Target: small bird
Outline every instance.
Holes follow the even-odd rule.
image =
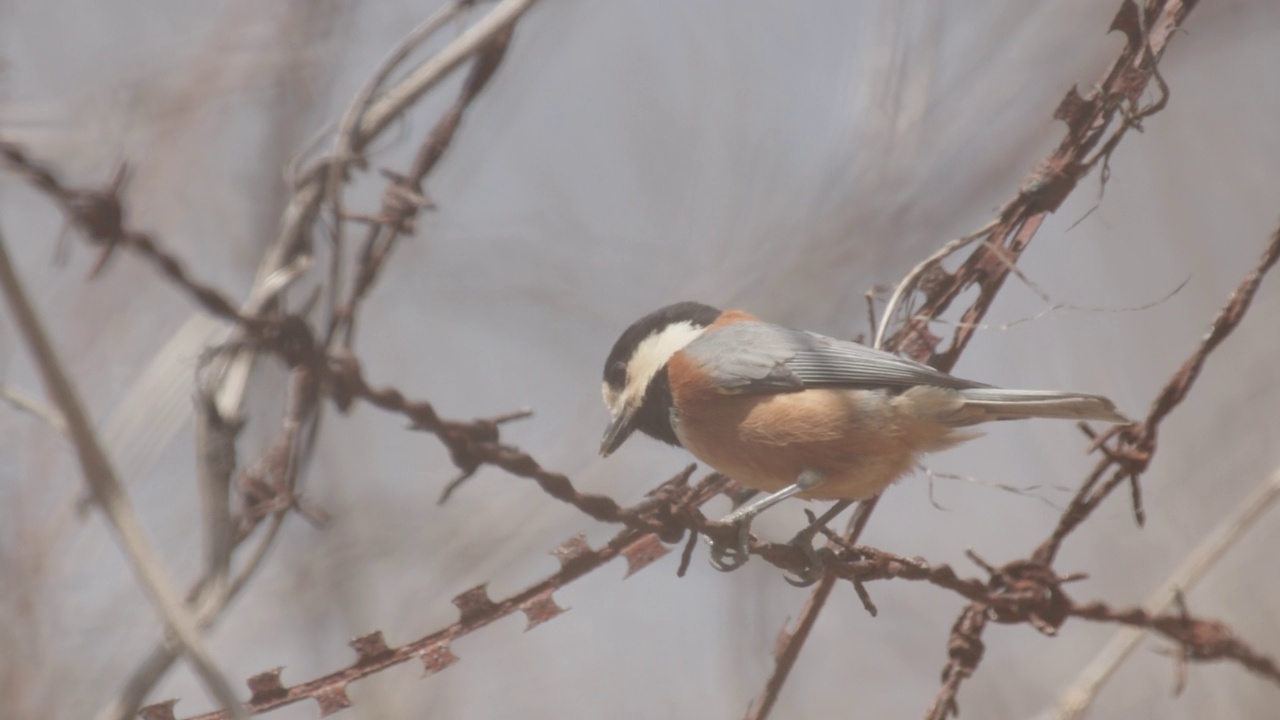
[[[877,495],[916,466],[920,455],[948,448],[979,435],[971,426],[990,421],[1039,417],[1129,423],[1106,397],[1066,392],[1002,389],[949,375],[927,366],[853,342],[771,324],[741,310],[724,311],[698,302],[680,302],[660,309],[637,320],[617,339],[603,367],[603,397],[611,415],[599,452],[609,456],[637,429],[658,440],[685,448],[703,462],[743,485],[773,494],[736,511],[725,519],[746,524],[763,509],[788,497],[861,500]]]

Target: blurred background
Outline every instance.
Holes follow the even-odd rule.
[[[640,315],[674,300],[695,299],[848,338],[869,331],[863,294],[887,286],[943,242],[983,225],[1064,132],[1051,113],[1073,83],[1087,90],[1124,44],[1107,33],[1117,0],[808,3],[544,0],[519,22],[508,54],[426,187],[436,207],[400,245],[365,308],[356,348],[370,380],[431,401],[444,417],[469,419],[531,406],[534,417],[505,427],[502,435],[586,490],[629,504],[690,461],[684,452],[641,440],[600,461],[600,364],[619,332]],[[130,162],[129,216],[231,297],[244,298],[289,196],[288,167],[337,118],[386,51],[435,7],[433,2],[306,0],[203,2],[0,1],[0,135],[53,162],[73,185],[103,184],[121,159]],[[1280,8],[1267,0],[1220,0],[1198,6],[1160,65],[1172,92],[1168,107],[1119,145],[1103,195],[1094,174],[1040,230],[1021,266],[1056,302],[1097,309],[1044,312],[1051,305],[1011,278],[955,373],[1006,386],[1105,393],[1136,417],[1194,348],[1279,221]],[[302,491],[332,519],[321,529],[291,517],[264,567],[207,637],[232,682],[281,665],[289,685],[348,665],[348,639],[379,628],[397,646],[454,621],[453,595],[486,580],[497,599],[557,569],[550,550],[577,532],[596,545],[615,531],[546,496],[531,482],[484,469],[441,507],[435,498],[455,472],[439,442],[361,404],[348,415],[328,414]],[[572,611],[525,635],[523,617],[502,621],[453,645],[461,663],[423,681],[409,664],[352,685],[350,718],[740,717],[769,674],[776,635],[808,595],[759,560],[730,575],[712,571],[701,548],[687,577],[676,578],[677,554],[622,582],[623,564],[602,569],[556,594]],[[65,263],[54,262],[61,216],[13,175],[0,172],[0,227],[149,529],[180,587],[199,577],[201,555],[191,414],[197,358],[223,331],[146,265],[121,253],[93,283],[84,281],[96,254],[74,242]],[[99,513],[76,511],[85,489],[70,445],[44,422],[0,404],[0,718],[93,717],[115,698],[162,629]],[[1126,493],[1117,493],[1065,546],[1056,567],[1091,575],[1068,590],[1075,599],[1137,605],[1280,461],[1279,278],[1268,279],[1240,330],[1213,356],[1187,401],[1163,426],[1157,458],[1144,480],[1147,526],[1136,527]],[[991,427],[984,439],[929,459],[930,470],[970,479],[912,477],[887,492],[862,542],[979,576],[965,548],[998,565],[1031,552],[1093,462],[1072,424],[1040,421]],[[880,616],[868,617],[849,585],[839,584],[781,697],[774,717],[919,717],[934,695],[961,598],[923,583],[870,584]],[[1071,621],[1051,640],[1025,626],[988,628],[984,663],[959,694],[962,718],[1030,718],[1051,705],[1117,628]],[[1147,639],[1098,697],[1090,718],[1273,718],[1280,691],[1234,664],[1193,665],[1178,699],[1168,642]],[[1257,525],[1187,598],[1193,612],[1221,619],[1262,652],[1280,655],[1280,518]],[[353,212],[376,212],[383,168],[401,170],[458,87],[457,73],[372,147],[373,169],[357,176],[346,197]],[[269,360],[256,372],[238,455],[254,459],[278,430],[284,370]],[[0,383],[40,397],[40,379],[7,314],[0,316]],[[180,717],[211,708],[202,686],[180,662],[149,699],[181,698]],[[803,521],[802,504],[788,503],[755,526],[766,537],[782,540]],[[417,54],[437,51],[491,7],[483,2]],[[309,702],[271,713],[272,718],[314,718]]]

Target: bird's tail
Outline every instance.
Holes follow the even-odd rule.
[[[957,414],[965,419],[965,425],[997,420],[1036,418],[1087,420],[1115,423],[1128,423],[1132,421],[1117,411],[1112,401],[1102,396],[1066,392],[1027,390],[1008,390],[996,388],[966,388],[958,391],[964,402],[964,410]]]

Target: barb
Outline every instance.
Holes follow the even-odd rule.
[[[453,105],[445,111],[419,149],[407,174],[391,176],[392,181],[385,192],[377,220],[368,227],[359,255],[360,262],[350,294],[344,305],[336,310],[328,334],[331,343],[341,336],[343,346],[348,348],[352,346],[357,306],[367,295],[400,236],[413,231],[413,222],[420,212],[432,206],[423,189],[423,182],[450,146],[467,109],[492,78],[504,58],[513,33],[513,28],[510,24],[495,29],[477,53],[470,71]]]
[[[388,647],[378,631],[351,642],[358,658],[350,667],[288,688],[280,682],[281,669],[256,675],[248,680],[253,696],[242,706],[247,714],[258,714],[308,699],[316,701],[322,716],[351,705],[345,689],[353,682],[393,666],[419,658],[424,666],[424,677],[441,671],[459,660],[450,649],[452,642],[517,612],[526,614],[528,631],[565,611],[553,599],[554,592],[617,558],[627,559],[630,575],[652,562],[657,534],[626,528],[597,550],[592,550],[580,535],[569,539],[552,553],[560,560],[560,570],[502,600],[490,600],[484,584],[471,589],[453,599],[461,614],[458,621],[438,631],[396,648]],[[694,487],[687,486],[692,466],[664,484],[660,490],[669,499],[664,502],[672,516],[681,516],[720,493],[726,481],[713,473]],[[174,700],[145,707],[141,716],[147,720],[172,720]],[[226,720],[228,716],[224,711],[195,716],[189,720]],[[658,511],[651,503],[642,503],[629,511],[638,514]]]
[[[1103,141],[1115,146],[1137,123],[1128,120],[1113,128],[1115,117],[1146,117],[1163,107],[1159,104],[1137,109],[1135,104],[1149,82],[1173,32],[1179,27],[1195,3],[1176,0],[1152,3],[1141,13],[1131,0],[1124,0],[1111,28],[1125,33],[1128,43],[1088,96],[1081,96],[1074,87],[1067,93],[1054,115],[1068,125],[1068,132],[1053,153],[1039,163],[1022,183],[1018,195],[1001,209],[990,232],[975,234],[985,241],[953,274],[943,270],[936,259],[915,275],[919,279],[927,268],[930,280],[919,310],[894,336],[898,346],[915,352],[921,344],[931,352],[934,361],[944,361],[949,368],[970,339],[978,322],[1046,215],[1056,210],[1090,169],[1089,154]],[[975,284],[980,287],[979,297],[964,314],[946,351],[936,350],[940,339],[928,331],[929,320],[940,315],[963,291]]]
[[[1116,487],[1128,481],[1136,488],[1137,478],[1147,467],[1155,451],[1160,423],[1184,399],[1203,368],[1208,357],[1239,325],[1250,305],[1264,277],[1280,259],[1280,228],[1276,229],[1255,268],[1245,277],[1216,316],[1209,330],[1197,348],[1165,385],[1153,403],[1146,420],[1136,427],[1120,430],[1115,446],[1106,446],[1107,437],[1100,438],[1097,444],[1104,452],[1104,456],[1083,484],[1062,515],[1052,533],[1035,552],[1034,556],[1037,561],[1047,564],[1052,562],[1065,538],[1086,519]],[[1099,483],[1108,474],[1106,481]]]
[[[1262,483],[1190,553],[1161,585],[1143,602],[1143,608],[1150,614],[1162,613],[1173,602],[1177,593],[1194,588],[1200,579],[1280,497],[1280,468]],[[1082,671],[1070,688],[1062,693],[1052,713],[1061,720],[1079,717],[1092,703],[1101,687],[1137,646],[1145,632],[1140,628],[1127,628],[1117,633]]]
[[[364,164],[366,158],[353,150],[360,143],[356,130],[369,105],[397,67],[419,46],[424,43],[441,28],[473,4],[473,0],[456,0],[440,8],[411,31],[391,50],[357,92],[337,124],[332,155],[328,160],[328,171],[325,180],[325,202],[329,205],[332,215],[332,255],[326,291],[331,324],[339,293],[345,255],[344,229],[345,213],[343,202],[343,180],[352,164]]]
[[[1124,0],[1111,28],[1124,31],[1129,41],[1089,97],[1081,97],[1075,88],[1067,93],[1054,116],[1067,124],[1069,130],[1054,152],[1038,164],[1022,183],[1017,196],[1000,209],[997,217],[976,231],[951,241],[908,272],[891,296],[875,332],[875,346],[889,348],[926,361],[938,370],[951,370],[1010,273],[1016,273],[1016,263],[1048,213],[1055,211],[1092,167],[1088,154],[1106,138],[1106,148],[1113,149],[1130,128],[1140,127],[1140,120],[1164,107],[1162,101],[1145,108],[1136,108],[1137,99],[1153,76],[1170,34],[1178,27],[1194,3],[1174,0],[1144,10],[1156,22],[1147,23],[1132,0]],[[976,284],[980,292],[956,325],[950,346],[940,352],[937,347],[941,339],[928,330],[929,323],[942,315],[962,292]],[[963,678],[974,669],[982,654],[964,654],[964,662],[949,661],[943,689],[930,711],[952,712],[956,706],[954,697]],[[974,619],[980,614],[977,603],[964,612],[953,630],[953,642],[978,643],[984,624]],[[888,334],[907,298],[918,290],[924,293],[923,303],[893,335]],[[952,274],[943,269],[941,261],[980,239],[980,245]],[[805,642],[807,632],[786,636],[777,654],[780,658],[799,651],[788,646]],[[1118,113],[1127,119],[1108,136],[1108,131]]]
[[[1238,662],[1252,671],[1280,686],[1280,668],[1273,659],[1254,650],[1241,640],[1224,623],[1192,617],[1185,612],[1155,615],[1142,608],[1113,609],[1100,602],[1094,602],[1072,608],[1070,615],[1100,622],[1113,622],[1155,631],[1178,644],[1182,664],[1188,661],[1210,661],[1228,659]]]
[[[1156,68],[1169,40],[1195,4],[1195,0],[1153,0],[1141,9],[1131,0],[1124,0],[1110,28],[1125,33],[1127,44],[1091,93],[1083,98],[1074,88],[1067,93],[1054,115],[1068,125],[1068,132],[1054,152],[1023,181],[1018,196],[1001,209],[996,226],[977,250],[952,274],[937,267],[920,309],[894,337],[903,347],[930,351],[930,364],[936,367],[951,367],[974,333],[991,302],[1048,213],[1056,211],[1093,166],[1098,157],[1108,157],[1129,130],[1140,126],[1140,120],[1163,108],[1163,100],[1144,108],[1137,108],[1138,99],[1157,73]],[[956,696],[964,678],[970,676],[981,659],[981,654],[967,653],[958,659],[954,655],[947,663],[942,686],[929,710],[929,717],[942,717],[957,712]],[[979,296],[960,319],[947,350],[937,350],[940,339],[928,330],[929,320],[947,309],[952,301],[973,284],[979,285]],[[982,609],[977,602],[966,608],[953,629],[952,641],[976,648],[985,625],[975,620]],[[1110,132],[1117,113],[1127,119]],[[1104,155],[1091,157],[1090,153],[1102,142]],[[1133,496],[1139,497],[1136,481]]]

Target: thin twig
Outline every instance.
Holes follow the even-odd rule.
[[[271,512],[269,523],[247,559],[230,582],[221,587],[217,581],[221,568],[207,568],[204,575],[187,594],[202,630],[212,626],[229,604],[246,586],[266,558],[292,505],[287,499]],[[303,418],[314,415],[317,390],[314,384],[307,381],[305,369],[294,370],[295,379],[280,434],[255,465],[268,474],[272,466],[281,466],[287,476],[277,491],[291,495],[298,465],[288,459],[297,454]],[[181,648],[167,637],[154,647],[129,677],[119,695],[96,715],[97,720],[125,720],[134,716],[147,696],[179,656]],[[236,545],[248,539],[250,530],[243,530],[233,541]]]
[[[513,34],[513,26],[506,25],[487,37],[485,43],[478,51],[453,105],[442,114],[419,147],[409,168],[403,175],[388,173],[392,181],[384,193],[378,221],[367,228],[359,253],[359,262],[346,302],[336,309],[326,334],[326,343],[332,347],[339,344],[349,349],[352,345],[357,306],[366,297],[400,237],[412,231],[415,218],[432,205],[424,190],[424,182],[451,145],[466,112],[493,77],[504,58]]]
[[[139,708],[181,654],[182,647],[166,637],[150,651],[132,672],[117,697],[101,709],[94,717],[98,720],[127,720],[135,716]],[[205,592],[205,577],[193,587],[194,605],[197,609],[197,622],[202,630],[211,627],[228,605],[241,591],[257,571],[277,537],[287,511],[281,511],[272,516],[271,521],[250,556],[223,593],[212,597]]]
[[[968,234],[950,241],[911,269],[896,286],[886,305],[874,334],[873,348],[883,348],[889,326],[893,324],[899,311],[899,306],[905,296],[914,291],[919,281],[924,274],[943,260],[957,252],[979,238],[992,232],[998,223],[998,219],[993,219],[982,227]]]
[[[0,384],[0,398],[6,401],[16,409],[27,412],[43,421],[64,436],[68,433],[66,423],[61,413],[55,408],[50,407],[41,401],[9,386]]]
[[[835,573],[827,572],[812,590],[801,609],[794,629],[789,631],[784,628],[780,633],[775,654],[775,666],[760,695],[752,704],[745,715],[746,720],[763,720],[769,717],[779,694],[803,648],[837,580]]]
[[[455,0],[436,11],[413,29],[392,48],[357,92],[340,119],[335,135],[335,143],[325,184],[327,200],[331,211],[333,225],[330,270],[326,292],[330,323],[341,292],[342,265],[345,258],[344,229],[346,220],[342,195],[342,187],[348,165],[362,157],[353,150],[359,144],[356,131],[370,103],[394,71],[413,51],[438,31],[442,26],[460,15],[475,0]]]
[[[506,30],[535,4],[536,0],[502,0],[487,14],[441,51],[410,73],[401,81],[377,98],[369,107],[358,126],[357,138],[366,139],[375,136],[417,99],[468,58],[488,45],[492,38]],[[359,151],[361,143],[353,143],[353,148]]]
[[[237,464],[236,439],[242,423],[228,422],[219,415],[213,395],[200,385],[197,378],[198,395],[195,399],[196,408],[194,421],[196,454],[196,483],[199,491],[203,536],[204,571],[209,577],[210,595],[215,596],[225,591],[230,576],[231,556],[235,544],[231,506],[231,480]]]

